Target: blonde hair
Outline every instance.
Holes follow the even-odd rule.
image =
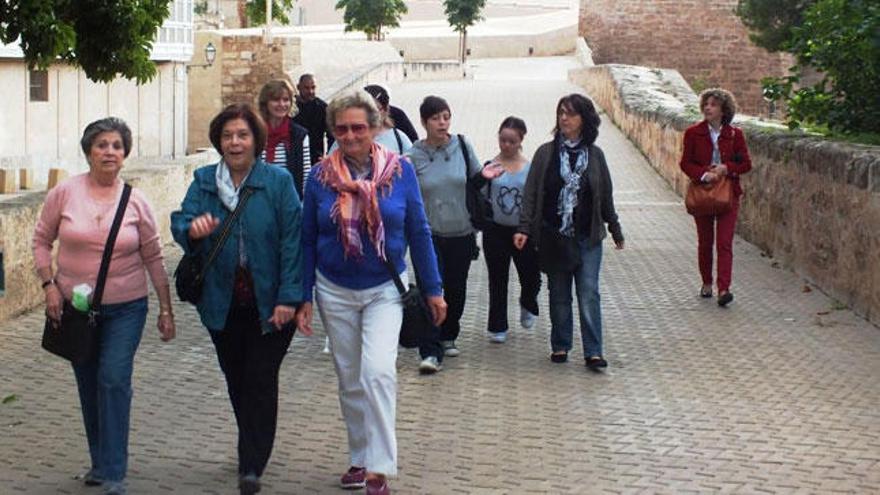
[[[727,125],[731,123],[736,112],[737,106],[734,96],[728,91],[721,88],[710,88],[703,91],[700,95],[700,111],[704,108],[709,98],[713,98],[720,103],[722,111],[722,124]]]
[[[371,129],[376,129],[382,127],[383,123],[383,117],[374,99],[370,94],[363,90],[354,90],[333,99],[328,105],[326,113],[326,117],[328,128],[332,131],[335,127],[336,118],[338,113],[351,108],[359,108],[365,110],[367,117],[367,123]]]
[[[258,108],[264,120],[268,121],[270,116],[268,109],[268,102],[281,97],[282,92],[286,91],[289,95],[291,100],[291,108],[289,114],[292,118],[299,111],[294,101],[297,93],[292,84],[288,81],[284,79],[276,79],[268,82],[261,88],[258,98]]]

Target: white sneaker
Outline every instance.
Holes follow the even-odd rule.
[[[331,353],[329,337],[325,337],[325,345],[322,351],[323,354],[329,354]]]
[[[533,327],[537,316],[521,306],[520,321],[523,328],[529,329]]]
[[[433,374],[441,370],[441,365],[438,360],[435,356],[429,356],[422,360],[419,366],[419,370],[421,374]]]
[[[491,342],[501,344],[506,342],[507,336],[507,332],[506,331],[502,332],[490,332],[489,337]]]
[[[453,341],[440,341],[444,351],[444,355],[448,357],[456,357],[460,355],[460,350],[456,347],[454,339]]]

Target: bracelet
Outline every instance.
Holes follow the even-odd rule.
[[[49,285],[54,285],[55,283],[54,278],[50,278],[49,280],[43,282],[41,286],[42,289],[46,289]]]
[[[172,316],[173,318],[173,313],[169,310],[163,310],[165,311],[160,311],[159,316]]]

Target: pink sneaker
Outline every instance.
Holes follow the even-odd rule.
[[[366,468],[351,466],[349,470],[341,477],[340,484],[343,489],[355,489],[364,488],[366,485]]]
[[[371,479],[366,482],[366,495],[390,495],[391,492],[386,479]]]

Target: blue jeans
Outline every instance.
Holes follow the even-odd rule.
[[[107,481],[120,481],[125,478],[127,467],[130,409],[132,394],[131,380],[134,356],[140,342],[146,319],[148,306],[146,297],[129,302],[101,306],[102,326],[98,355],[96,359],[86,364],[73,366],[76,378],[93,471],[100,478]]]
[[[549,310],[551,322],[551,346],[553,352],[568,351],[572,350],[573,320],[572,293],[572,279],[574,279],[580,320],[581,334],[585,358],[602,354],[602,328],[600,298],[598,282],[602,256],[602,243],[590,248],[585,240],[580,240],[578,244],[578,252],[580,256],[580,265],[572,271],[548,272]]]

